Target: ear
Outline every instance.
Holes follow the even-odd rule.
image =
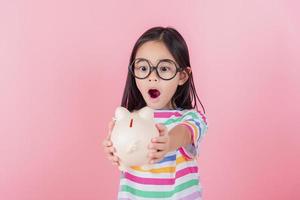
[[[180,77],[178,85],[182,85],[188,80],[189,76],[190,75],[192,70],[191,69],[190,67],[186,67],[183,71],[180,72]]]
[[[143,108],[138,111],[138,113],[141,118],[148,119],[152,119],[154,116],[154,110],[147,106]]]
[[[128,117],[129,119],[130,115],[130,112],[125,108],[120,106],[116,108],[115,115],[116,120],[124,119],[124,118]]]

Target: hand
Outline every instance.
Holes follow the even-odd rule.
[[[118,166],[120,165],[119,160],[119,158],[115,155],[116,151],[116,150],[113,146],[112,141],[110,139],[111,133],[115,123],[116,122],[112,121],[109,124],[108,129],[109,127],[109,133],[107,137],[103,142],[104,151],[106,154],[108,159],[111,160],[113,165],[117,165]]]
[[[149,150],[148,158],[149,156],[149,163],[151,164],[161,161],[164,157],[169,151],[170,145],[170,138],[168,134],[168,131],[165,125],[161,124],[156,124],[156,126],[159,132],[159,136],[154,138],[152,138],[151,142],[148,146]]]

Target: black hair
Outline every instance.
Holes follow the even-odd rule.
[[[191,67],[190,64],[189,54],[187,45],[184,39],[180,33],[175,29],[171,27],[154,27],[149,29],[141,35],[134,45],[129,61],[129,65],[132,63],[136,56],[138,49],[145,43],[149,41],[158,41],[163,42],[173,57],[180,68],[187,71],[187,67]],[[198,110],[197,100],[199,101],[205,114],[205,110],[197,94],[196,89],[194,84],[192,72],[187,72],[189,75],[188,79],[183,85],[179,85],[171,101],[173,108],[176,107],[184,109],[190,109],[195,108]],[[146,103],[136,84],[135,78],[128,69],[127,79],[123,94],[121,105],[126,108],[131,112],[134,110],[138,110],[146,106]]]

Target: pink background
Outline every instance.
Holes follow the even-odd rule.
[[[0,6],[0,199],[7,200],[83,200],[116,199],[118,187],[118,170],[106,159],[102,149],[101,141],[107,134],[107,124],[121,99],[129,56],[134,43],[145,30],[153,26],[173,26],[181,32],[188,44],[198,92],[205,107],[209,123],[208,136],[203,140],[199,162],[205,200],[280,200],[284,199],[293,200],[300,199],[300,122],[299,118],[300,108],[300,52],[299,1],[269,0],[219,0],[179,1],[82,1],[61,0],[33,1],[21,1],[1,0]]]

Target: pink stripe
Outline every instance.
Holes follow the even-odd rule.
[[[144,178],[135,176],[127,172],[125,172],[125,178],[137,183],[149,185],[171,185],[175,183],[175,179],[176,179],[190,173],[196,173],[198,172],[198,168],[196,167],[188,167],[178,171],[175,178],[168,178],[170,179],[164,178]]]
[[[154,112],[154,118],[168,118],[172,116],[173,115],[177,117],[183,116],[178,112]]]
[[[189,168],[185,168],[181,170],[180,169],[177,173],[176,171],[176,179],[181,177],[187,174],[193,173],[197,173],[198,171],[198,167],[187,167]]]
[[[171,185],[175,182],[174,181],[173,179],[155,178],[157,179],[153,178],[144,178],[135,176],[127,172],[125,172],[125,178],[126,178],[134,182],[142,184],[151,185]]]
[[[189,159],[191,159],[193,158],[189,156],[185,151],[183,147],[180,147],[179,150],[183,156]]]
[[[202,117],[203,120],[206,124],[207,125],[206,117],[205,117],[203,113],[202,115],[202,113],[198,111],[198,112]]]

